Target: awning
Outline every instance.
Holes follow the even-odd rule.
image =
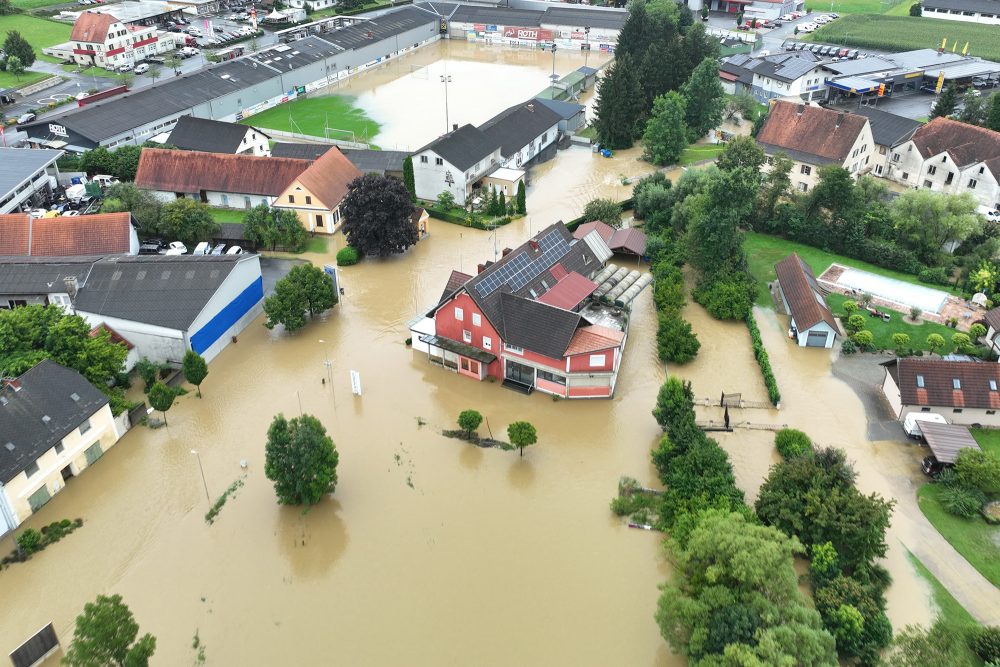
[[[828,86],[851,93],[864,93],[877,91],[879,86],[879,82],[861,77],[848,76],[839,78],[835,80],[829,80],[827,83]]]
[[[938,462],[952,464],[956,462],[960,451],[966,448],[980,450],[979,445],[972,436],[967,427],[955,424],[944,424],[927,421],[920,421],[920,430]]]
[[[419,338],[420,341],[428,344],[480,362],[486,364],[491,363],[497,359],[496,356],[473,346],[468,344],[435,335],[426,335]]]

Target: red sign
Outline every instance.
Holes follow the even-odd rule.
[[[486,25],[484,24],[474,24],[474,31],[477,32],[485,32],[486,30]]]
[[[552,30],[545,30],[534,28],[525,28],[508,26],[504,28],[504,37],[507,38],[531,41],[551,41],[553,37]]]

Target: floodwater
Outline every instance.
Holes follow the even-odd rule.
[[[448,131],[451,125],[481,124],[505,108],[535,96],[549,85],[554,62],[551,52],[528,48],[514,49],[456,40],[441,40],[329,87],[324,92],[357,97],[355,104],[383,127],[373,140],[384,150],[415,150]],[[609,54],[594,52],[586,56],[580,52],[563,49],[555,53],[555,72],[560,78],[584,65],[597,67],[611,59]],[[446,112],[446,86],[440,79],[448,75]]]

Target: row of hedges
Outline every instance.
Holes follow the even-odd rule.
[[[754,356],[760,368],[768,393],[769,398],[773,405],[778,406],[781,396],[769,361],[769,357],[766,349],[763,343],[758,326],[752,312],[749,312],[746,318],[747,327],[750,333]]]
[[[475,213],[469,214],[463,210],[458,208],[447,210],[435,205],[426,205],[425,203],[424,207],[430,217],[450,223],[472,228],[489,231],[495,227],[508,225],[512,220],[512,216],[504,216],[499,218],[485,219],[481,216]]]

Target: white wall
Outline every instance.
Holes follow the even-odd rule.
[[[104,323],[128,340],[135,346],[136,353],[140,358],[146,357],[155,362],[180,362],[185,352],[188,348],[182,331],[96,314],[78,310],[77,314],[85,318],[92,327]]]
[[[413,156],[415,190],[418,198],[429,200],[436,200],[439,194],[446,190],[452,193],[459,205],[465,205],[468,190],[464,172],[455,167],[431,150],[426,150]],[[450,186],[446,180],[446,175],[449,171],[453,182]],[[441,166],[435,163],[439,157],[442,161]],[[422,158],[428,159],[425,163]]]
[[[270,205],[274,201],[275,197],[254,194],[250,195],[239,193],[225,193],[210,191],[206,191],[207,204],[214,207],[244,209],[254,207],[261,204]],[[176,193],[156,190],[148,190],[157,200],[166,203],[174,201],[178,198]],[[200,201],[199,195],[194,193],[187,193],[184,197]],[[250,198],[250,207],[246,206],[246,197]]]
[[[538,136],[516,153],[501,161],[502,166],[512,168],[519,168],[532,159],[540,152],[556,140],[558,133],[558,123],[557,123]]]
[[[997,12],[991,15],[987,15],[979,12],[962,12],[959,10],[949,10],[929,8],[924,8],[923,13],[924,17],[948,20],[987,24],[994,25],[1000,25],[1000,7],[998,7]]]
[[[193,335],[199,331],[232,301],[261,276],[259,255],[248,255],[241,258],[223,283],[189,327],[189,335]],[[230,343],[232,338],[242,332],[262,311],[263,301],[260,301],[225,332],[201,355],[209,362]]]
[[[257,156],[270,156],[270,149],[268,139],[254,128],[248,127],[247,132],[236,151],[239,154],[245,153]]]
[[[803,347],[807,346],[808,337],[810,332],[823,332],[827,333],[827,341],[824,348],[832,348],[834,343],[837,332],[825,322],[821,322],[806,330],[798,330],[798,344]],[[794,324],[794,319],[792,323]]]
[[[888,157],[888,168],[884,176],[888,179],[914,188],[922,188],[951,194],[968,193],[974,197],[980,205],[990,208],[1000,208],[1000,184],[985,164],[977,163],[963,169],[945,152],[924,159],[912,140],[897,147]],[[976,187],[969,187],[974,179]],[[949,173],[952,180],[948,182]]]

